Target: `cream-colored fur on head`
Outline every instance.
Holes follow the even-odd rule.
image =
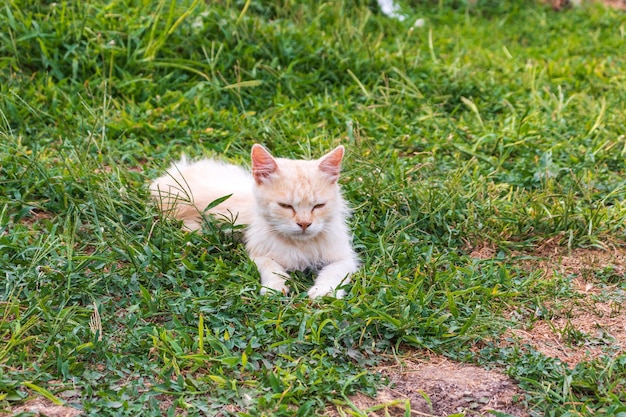
[[[293,160],[273,157],[262,145],[254,145],[251,152],[252,174],[243,168],[211,159],[189,162],[184,158],[170,167],[165,175],[154,181],[150,187],[153,196],[163,211],[183,221],[188,230],[201,230],[204,210],[210,203],[222,197],[233,194],[227,199],[207,212],[247,226],[244,232],[247,252],[256,264],[261,275],[262,293],[273,290],[285,293],[289,291],[285,281],[289,271],[313,268],[319,271],[313,287],[307,292],[311,298],[329,294],[341,297],[346,293],[338,287],[349,282],[350,275],[358,269],[358,261],[351,244],[350,234],[346,222],[349,210],[337,184],[344,152],[342,145],[317,160]]]

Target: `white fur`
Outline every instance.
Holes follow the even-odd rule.
[[[222,197],[232,194],[232,196],[212,210],[212,213],[221,215],[233,220],[235,224],[248,224],[252,221],[253,197],[250,191],[254,182],[249,172],[243,168],[212,159],[205,159],[190,163],[184,156],[180,161],[172,165],[164,176],[157,178],[150,186],[151,193],[159,205],[162,211],[184,221],[185,227],[189,230],[201,230],[204,209],[212,202]]]
[[[183,221],[188,230],[201,230],[204,209],[213,201],[226,195],[233,195],[209,211],[212,215],[224,216],[238,224],[246,224],[245,239],[247,252],[259,270],[263,294],[270,290],[288,293],[286,282],[289,271],[311,268],[318,271],[318,275],[308,293],[311,298],[327,295],[342,297],[345,293],[339,286],[349,283],[350,277],[358,268],[358,260],[351,244],[350,232],[345,222],[349,212],[336,181],[344,148],[340,147],[318,160],[311,161],[274,158],[263,148],[255,144],[252,155],[254,175],[241,167],[210,159],[206,159],[191,163],[184,158],[168,169],[167,174],[155,180],[150,187],[151,193],[163,211]]]

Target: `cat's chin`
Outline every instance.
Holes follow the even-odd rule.
[[[319,235],[319,231],[312,231],[306,230],[308,231],[302,231],[294,232],[296,231],[291,231],[287,233],[283,233],[283,236],[289,239],[297,241],[305,241],[314,238]]]

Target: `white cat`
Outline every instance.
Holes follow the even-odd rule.
[[[319,271],[314,284],[307,294],[312,298],[325,295],[345,296],[345,291],[338,286],[349,283],[351,274],[358,269],[358,259],[352,247],[350,235],[346,222],[349,211],[337,182],[344,152],[342,145],[317,160],[293,160],[273,157],[263,146],[255,144],[251,151],[252,173],[241,167],[211,159],[189,162],[184,158],[170,167],[165,175],[155,180],[149,188],[162,211],[183,221],[188,230],[201,230],[203,212],[208,205],[222,197],[230,195],[226,200],[207,211],[214,216],[227,218],[235,224],[247,225],[244,234],[247,252],[256,264],[261,276],[261,295],[270,290],[288,293],[286,282],[288,271],[311,268]]]

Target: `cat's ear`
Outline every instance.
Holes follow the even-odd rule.
[[[339,146],[321,158],[320,159],[319,169],[328,175],[333,183],[336,182],[339,176],[341,168],[341,163],[344,153],[344,146]]]
[[[258,144],[254,144],[251,151],[252,169],[253,176],[256,182],[260,185],[267,181],[268,177],[277,171],[278,166],[272,155],[262,146]]]

